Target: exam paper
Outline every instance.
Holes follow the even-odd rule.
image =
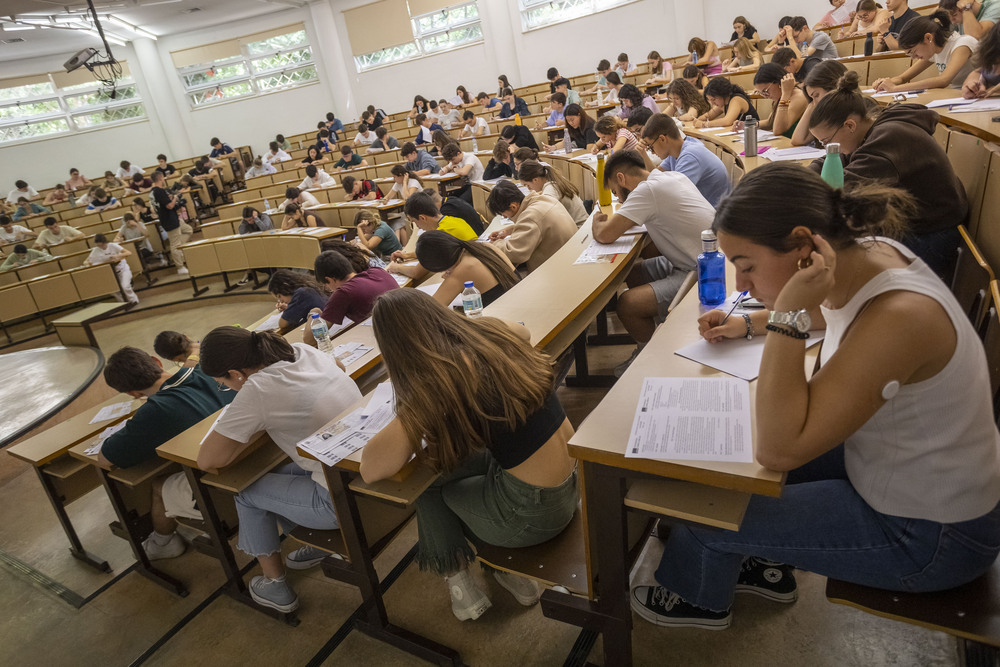
[[[430,295],[433,296],[441,286],[441,283],[434,283],[436,284],[418,286],[417,289]],[[462,296],[460,292],[449,305],[449,307],[458,307],[463,305]]]
[[[100,422],[119,418],[128,415],[131,411],[132,401],[124,401],[103,407],[92,419],[89,423],[94,424]]]
[[[355,342],[350,342],[335,346],[334,351],[334,356],[340,360],[342,364],[346,367],[350,365],[364,356],[374,348],[372,346],[368,346]]]
[[[85,455],[95,455],[100,453],[104,441],[105,441],[114,434],[121,430],[127,424],[128,420],[125,420],[112,426],[107,427],[98,437],[98,442],[85,450]]]
[[[753,462],[749,383],[731,378],[645,378],[626,450],[626,457],[631,458],[741,462]]]
[[[783,149],[776,149],[772,147],[760,154],[760,156],[771,161],[794,161],[820,158],[825,156],[825,150],[821,149],[813,148],[809,146],[800,146],[796,147]]]
[[[850,13],[853,8],[850,3],[845,3],[831,12],[831,19],[834,21],[834,25],[842,25],[851,23]]]
[[[955,97],[946,99],[936,100],[929,102],[925,105],[928,109],[943,107],[972,104],[978,100],[972,99],[967,99],[963,97]]]
[[[373,393],[367,405],[356,410],[343,419],[324,426],[321,430],[299,442],[298,446],[328,465],[335,465],[344,458],[349,456],[362,447],[395,417],[394,404],[394,393],[390,382],[380,384]]]
[[[982,99],[949,111],[952,113],[968,113],[1000,110],[1000,99]]]
[[[600,243],[592,239],[589,245],[573,264],[581,264],[614,261],[614,256],[619,254],[628,253],[633,247],[634,239],[630,236],[626,236],[608,244],[604,244]]]
[[[278,329],[281,313],[275,313],[255,328],[255,331],[269,331]]]

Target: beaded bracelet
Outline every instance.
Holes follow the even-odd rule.
[[[766,330],[775,332],[797,339],[806,339],[810,337],[809,332],[799,332],[784,327],[780,327],[772,324],[766,324]]]

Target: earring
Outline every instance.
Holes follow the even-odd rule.
[[[237,375],[237,381],[242,382],[244,381],[244,379],[242,375]]]
[[[797,262],[797,266],[799,270],[801,270],[809,267],[812,265],[813,261],[810,256],[805,258],[800,258]]]

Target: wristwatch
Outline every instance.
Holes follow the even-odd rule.
[[[804,333],[808,331],[811,325],[811,319],[808,313],[805,309],[794,311],[780,312],[772,311],[769,315],[768,324],[787,327],[799,333]]]

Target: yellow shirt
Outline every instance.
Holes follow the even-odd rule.
[[[463,219],[452,216],[443,216],[439,221],[437,229],[445,232],[463,241],[472,241],[478,238],[478,234]]]

